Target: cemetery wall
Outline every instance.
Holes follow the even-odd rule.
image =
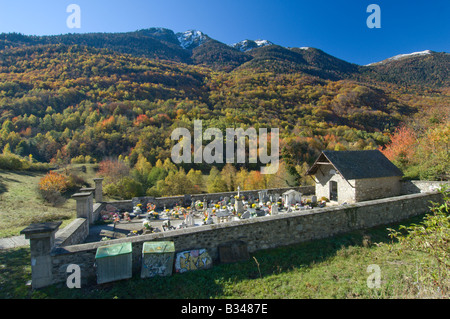
[[[405,181],[401,181],[401,193],[404,194],[408,194],[421,193],[433,191],[439,189],[441,186],[446,185],[450,185],[450,181],[427,181],[411,180],[407,180]]]
[[[77,264],[81,267],[82,284],[95,283],[95,256],[97,248],[104,245],[116,243],[131,242],[133,247],[132,259],[134,272],[139,271],[143,243],[147,241],[174,241],[176,252],[188,250],[205,248],[216,263],[219,259],[218,246],[228,242],[241,241],[245,242],[250,253],[255,251],[324,238],[354,230],[366,228],[400,221],[429,211],[430,201],[437,202],[442,199],[442,195],[437,192],[414,194],[375,200],[346,205],[255,218],[205,226],[181,229],[165,232],[113,240],[106,242],[100,242],[60,247],[56,247],[51,251],[52,283],[66,282],[68,274],[67,269],[68,264]]]
[[[77,218],[68,225],[62,229],[57,232],[55,236],[55,246],[68,246],[77,244],[81,243],[85,240],[89,233],[89,221],[85,218]]]

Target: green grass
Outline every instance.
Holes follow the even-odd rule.
[[[44,176],[46,172],[12,171],[0,170],[0,238],[19,235],[21,230],[33,223],[53,221],[64,221],[60,228],[64,227],[76,217],[76,201],[70,198],[70,193],[66,197],[66,201],[61,206],[55,207],[47,203],[38,195],[37,186],[40,178]],[[67,170],[74,173],[92,185],[94,184],[92,180],[95,176],[95,165],[90,164],[86,164],[84,169],[82,164],[68,166]],[[64,168],[59,171],[64,171]]]
[[[328,239],[318,240],[254,253],[249,260],[231,264],[219,264],[210,269],[163,277],[141,279],[139,274],[134,274],[132,279],[77,289],[68,289],[63,283],[33,292],[24,286],[25,282],[31,278],[29,263],[29,249],[18,249],[0,252],[0,298],[35,298],[126,299],[130,298],[207,299],[284,299],[327,298],[336,299],[359,298],[449,298],[436,293],[431,283],[420,281],[421,269],[432,266],[432,261],[427,257],[414,252],[400,251],[397,243],[391,244],[386,227],[379,227],[362,232],[358,231]],[[376,289],[367,287],[367,279],[371,273],[367,273],[367,267],[372,264],[378,265],[381,270],[381,287]],[[364,245],[364,238],[369,234],[372,244]],[[421,219],[420,217],[401,224],[418,223]],[[398,226],[388,225],[394,229]]]

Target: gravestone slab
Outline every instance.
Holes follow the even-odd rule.
[[[190,214],[189,213],[186,217],[185,222],[187,227],[191,227],[195,226],[195,222],[193,216]]]
[[[245,211],[242,215],[241,218],[244,219],[249,219],[251,217],[251,213],[249,211]]]
[[[219,246],[219,258],[221,263],[231,263],[245,260],[249,259],[249,255],[247,245],[244,241],[236,241],[234,242],[225,243]]]
[[[116,239],[123,238],[127,237],[126,234],[122,233],[122,232],[106,230],[101,230],[99,234],[102,237],[106,237],[112,239]]]
[[[227,210],[229,209],[219,209],[216,213],[216,217],[227,217],[232,214]]]
[[[237,200],[235,203],[235,210],[237,214],[242,214],[244,211],[244,206],[242,201],[241,200]]]
[[[278,206],[277,204],[273,204],[271,208],[271,214],[273,215],[277,215],[278,213]]]

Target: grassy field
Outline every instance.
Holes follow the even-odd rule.
[[[40,198],[37,191],[37,186],[40,178],[44,176],[46,172],[9,171],[0,170],[0,238],[19,235],[20,231],[30,224],[35,223],[53,221],[63,221],[61,228],[65,227],[69,223],[76,217],[76,201],[70,198],[70,194],[66,196],[66,201],[61,205],[57,207],[53,207]],[[78,164],[65,168],[93,185],[92,179],[95,175],[95,165],[91,165],[86,164],[84,170],[83,165]]]
[[[4,251],[0,251],[0,298],[33,298],[70,299],[74,298],[87,299],[138,299],[142,298],[187,299],[300,299],[317,298],[338,299],[379,298],[383,299],[438,298],[450,298],[439,294],[430,282],[422,281],[421,272],[426,267],[432,267],[432,261],[416,252],[400,251],[398,243],[390,243],[386,227],[379,227],[362,232],[354,232],[328,239],[313,241],[254,253],[249,260],[231,264],[219,264],[208,270],[201,270],[183,274],[175,274],[169,277],[141,279],[139,274],[134,274],[133,279],[78,289],[69,289],[63,283],[32,292],[24,283],[31,278],[31,268],[29,264],[29,249],[25,248]],[[381,281],[380,288],[368,288],[367,281],[372,272],[367,272],[368,265],[379,265],[381,272]],[[407,223],[418,223],[421,218],[415,218]]]
[[[0,299],[14,298],[19,299],[39,298],[62,299],[129,299],[151,298],[178,299],[292,299],[323,298],[330,299],[379,298],[383,299],[398,298],[450,298],[436,290],[433,282],[424,279],[424,270],[434,267],[433,260],[421,253],[402,250],[398,243],[392,243],[388,235],[388,227],[399,229],[397,225],[390,225],[363,231],[358,231],[331,238],[262,251],[252,254],[249,260],[237,263],[216,265],[211,269],[157,278],[141,279],[139,274],[134,274],[133,279],[78,289],[68,289],[63,283],[35,291],[24,284],[31,279],[30,252],[28,247],[0,251]],[[61,207],[52,207],[42,201],[36,191],[37,183],[44,173],[18,172],[0,171],[0,238],[19,234],[20,230],[32,223],[56,220],[63,220],[62,228],[75,217],[75,201],[69,198]],[[66,168],[91,183],[95,175],[95,165],[77,165]],[[367,270],[370,265],[378,265],[381,271],[381,284],[379,288],[369,288],[366,282],[372,273]],[[418,217],[401,224],[419,223],[423,217]]]

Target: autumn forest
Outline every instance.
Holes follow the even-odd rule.
[[[449,178],[450,164],[449,148],[450,126],[449,121],[450,89],[448,81],[449,54],[439,53],[377,67],[362,67],[334,58],[317,49],[287,49],[274,45],[253,50],[245,54],[212,41],[194,50],[190,60],[181,61],[164,51],[166,58],[144,50],[124,52],[123,46],[93,45],[82,41],[82,37],[54,43],[49,40],[2,34],[0,41],[0,169],[21,170],[47,170],[75,163],[98,164],[98,175],[105,177],[106,189],[110,196],[121,198],[146,195],[162,196],[205,192],[232,191],[239,185],[245,189],[301,185],[311,183],[305,172],[322,150],[358,150],[378,148],[404,172],[406,178],[440,180]],[[226,128],[279,128],[281,165],[277,174],[265,176],[258,173],[261,163],[230,165],[189,164],[175,165],[170,159],[170,152],[176,142],[169,138],[175,128],[184,127],[192,131],[194,120],[203,120],[203,129],[210,127],[218,128],[224,132]],[[167,48],[174,47],[163,41]],[[122,41],[132,41],[125,37]]]

